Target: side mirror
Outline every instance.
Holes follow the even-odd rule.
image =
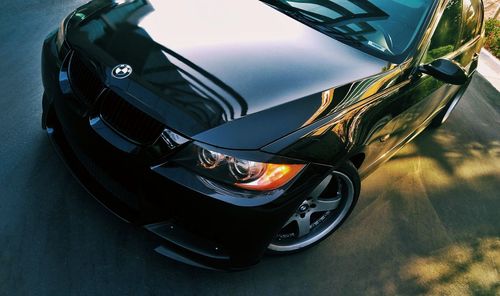
[[[448,84],[458,85],[462,85],[466,83],[468,78],[465,70],[461,66],[454,62],[446,59],[438,59],[429,64],[423,65],[418,68],[421,73],[427,74],[435,78]]]

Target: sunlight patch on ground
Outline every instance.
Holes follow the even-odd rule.
[[[476,142],[462,143],[458,137],[445,131],[441,130],[432,135],[432,141],[435,148],[427,148],[427,152],[420,149],[417,141],[410,142],[391,160],[386,164],[387,170],[399,175],[404,175],[410,172],[418,172],[426,174],[426,186],[438,187],[453,186],[459,179],[472,182],[486,176],[494,176],[498,174],[498,168],[500,168],[500,141],[492,141],[487,144]],[[415,158],[414,167],[408,167],[408,162],[411,158]],[[482,163],[488,165],[478,165]]]
[[[401,278],[406,281],[413,281],[420,287],[425,289],[425,295],[500,295],[500,238],[491,237],[481,239],[471,244],[458,244],[450,246],[440,250],[434,255],[427,257],[415,257],[402,267],[400,273]]]

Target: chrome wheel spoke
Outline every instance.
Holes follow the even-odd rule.
[[[308,234],[310,231],[311,226],[310,223],[310,213],[308,213],[303,218],[299,216],[296,221],[297,221],[298,227],[298,236],[299,238],[304,236]]]
[[[337,198],[329,200],[317,200],[314,202],[316,206],[313,210],[315,212],[322,212],[335,210],[339,206],[341,201],[341,197],[337,197]]]
[[[310,193],[310,197],[314,199],[317,199],[329,184],[332,178],[332,176],[328,176]]]

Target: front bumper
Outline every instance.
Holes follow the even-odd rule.
[[[160,245],[156,250],[167,257],[196,266],[215,269],[242,269],[256,264],[265,252],[269,244],[281,227],[312,189],[311,184],[319,183],[328,170],[326,167],[310,165],[290,187],[278,197],[262,204],[240,206],[212,198],[208,193],[211,188],[201,188],[204,186],[195,175],[182,168],[173,166],[162,170],[157,170],[151,166],[144,154],[139,152],[128,153],[106,140],[92,127],[88,116],[82,113],[76,96],[61,90],[60,70],[64,63],[55,45],[55,37],[51,34],[44,43],[42,58],[42,73],[45,92],[43,100],[43,113],[42,124],[59,154],[83,186],[98,200],[109,209],[125,220],[137,224],[158,235],[161,239]],[[113,133],[111,129],[105,133]]]

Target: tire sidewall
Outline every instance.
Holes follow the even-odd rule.
[[[347,212],[341,221],[333,228],[326,234],[321,238],[313,243],[304,247],[295,250],[285,251],[280,251],[272,250],[268,248],[266,253],[273,255],[283,255],[297,253],[313,247],[332,235],[337,229],[339,229],[348,218],[352,212],[356,205],[360,194],[361,186],[361,179],[359,175],[356,167],[349,161],[331,171],[330,174],[335,171],[339,172],[345,175],[349,178],[353,185],[353,199],[351,204]]]

